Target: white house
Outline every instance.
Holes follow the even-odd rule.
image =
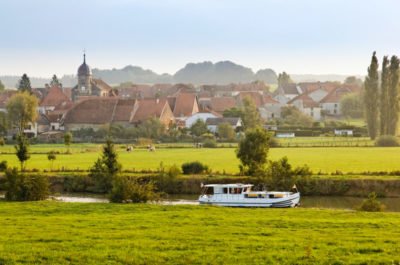
[[[207,119],[211,118],[215,118],[222,117],[214,113],[208,112],[199,112],[192,115],[185,120],[185,126],[186,128],[190,128],[197,120],[201,120],[205,122],[206,122]]]
[[[321,110],[322,110],[318,103],[316,102],[310,97],[306,94],[302,94],[288,102],[288,104],[290,104],[294,106],[300,110],[302,112],[307,115],[311,116],[314,120],[318,121],[321,120]]]
[[[232,127],[232,128],[236,130],[237,128],[242,127],[242,120],[239,118],[208,118],[206,122],[207,128],[210,132],[214,133],[218,132],[218,125],[222,124],[223,123],[229,123]]]

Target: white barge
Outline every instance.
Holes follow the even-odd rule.
[[[199,204],[207,204],[223,206],[238,207],[269,207],[276,208],[295,207],[299,205],[300,198],[300,194],[295,186],[294,186],[290,192],[264,191],[252,191],[253,184],[209,184],[203,186],[202,193],[199,198]]]

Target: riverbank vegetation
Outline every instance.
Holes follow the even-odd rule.
[[[348,264],[371,263],[396,264],[400,262],[399,247],[400,235],[398,231],[400,224],[400,215],[396,213],[372,213],[338,210],[300,209],[242,209],[200,206],[172,206],[141,204],[92,204],[45,202],[19,203],[0,203],[0,232],[0,264],[14,264],[18,263],[33,264],[99,264],[103,263],[114,264],[235,264],[307,264]]]

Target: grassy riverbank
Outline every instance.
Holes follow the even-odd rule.
[[[167,264],[295,264],[314,264],[385,263],[400,262],[399,246],[400,236],[400,214],[392,213],[369,213],[335,210],[303,209],[241,209],[194,206],[128,205],[65,203],[49,202],[27,203],[12,203],[0,202],[0,264]]]
[[[276,160],[286,155],[293,166],[301,166],[306,164],[316,173],[320,172],[329,174],[338,170],[345,173],[349,172],[386,171],[400,170],[400,163],[398,163],[398,157],[400,157],[400,148],[358,147],[331,147],[321,148],[274,148],[270,149],[269,159]],[[144,149],[136,149],[130,153],[126,152],[123,148],[118,148],[119,157],[124,169],[137,171],[144,170],[156,170],[162,161],[165,165],[170,165],[175,164],[180,165],[185,162],[194,161],[198,160],[206,164],[215,172],[223,173],[224,172],[233,174],[238,172],[239,161],[236,157],[234,148],[197,149],[191,148],[167,148],[159,149],[155,152],[149,152]],[[88,170],[100,155],[101,145],[84,145],[81,150],[78,145],[74,145],[71,149],[74,154],[63,154],[67,150],[61,145],[40,145],[36,146],[32,145],[31,150],[32,154],[30,159],[27,164],[27,169],[36,169],[41,170],[50,169],[51,165],[47,158],[46,152],[52,149],[60,152],[53,164],[53,169],[58,170]],[[1,148],[2,152],[8,152],[8,154],[2,154],[0,160],[4,160],[8,161],[9,166],[20,166],[11,146],[6,146]]]

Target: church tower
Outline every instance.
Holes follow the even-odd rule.
[[[78,87],[77,91],[76,91],[78,95],[91,95],[92,93],[91,83],[92,79],[92,73],[90,68],[86,63],[86,56],[84,52],[83,64],[78,68]]]

